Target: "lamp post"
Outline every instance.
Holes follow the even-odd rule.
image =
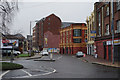
[[[111,3],[111,15],[112,17],[111,24],[112,22],[111,26],[112,38],[112,54],[113,52],[112,57],[112,64],[114,64],[114,6],[113,1],[115,0],[112,0]]]
[[[30,21],[30,34],[29,38],[30,36],[29,42],[30,46],[29,44],[29,51],[30,49],[29,53],[30,55],[28,56],[31,56],[32,44],[32,39],[31,28],[32,22],[38,22],[38,20],[34,20],[36,21]]]

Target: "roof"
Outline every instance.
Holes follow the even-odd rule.
[[[16,34],[14,35],[4,35],[5,38],[10,39],[25,39],[25,37],[21,34]]]
[[[61,28],[65,28],[70,26],[71,25],[83,25],[84,24],[86,27],[86,24],[84,23],[78,23],[68,22],[62,22],[62,24]]]
[[[70,26],[70,25],[74,23],[68,22],[62,22],[61,28],[65,28]]]

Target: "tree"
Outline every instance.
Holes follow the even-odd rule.
[[[0,32],[5,34],[9,34],[10,30],[10,26],[14,17],[15,14],[18,10],[18,1],[16,0],[10,0],[12,1],[8,0],[10,1],[6,0],[0,0]]]

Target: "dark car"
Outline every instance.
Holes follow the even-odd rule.
[[[11,54],[11,50],[2,50],[2,54],[3,58],[5,56],[10,56]]]
[[[76,57],[85,57],[85,54],[83,52],[79,51],[76,53]]]

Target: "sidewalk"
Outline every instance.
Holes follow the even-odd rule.
[[[26,60],[33,59],[41,58],[43,56],[39,53],[40,54],[36,53],[35,55],[31,57],[26,59]]]
[[[81,57],[81,59],[85,62],[89,62],[89,63],[101,65],[113,67],[119,67],[120,69],[120,62],[118,63],[119,62],[115,62],[113,65],[112,62],[105,60],[101,58],[94,58],[94,56],[88,55],[84,56],[86,57]]]

